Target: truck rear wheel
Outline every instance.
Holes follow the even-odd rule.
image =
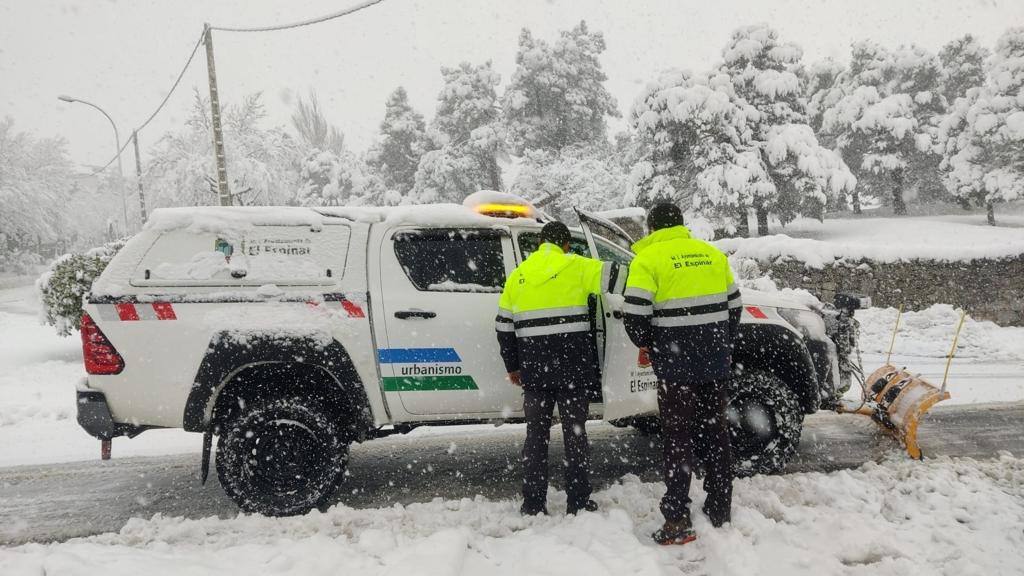
[[[341,438],[333,416],[320,405],[300,398],[278,398],[261,402],[246,408],[222,428],[218,441],[216,463],[219,480],[225,491],[244,511],[279,516],[302,514],[323,504],[335,491],[342,478],[347,464],[348,444]]]
[[[797,396],[786,384],[776,377],[764,372],[748,372],[734,377],[730,387],[727,411],[732,447],[734,475],[738,477],[781,472],[797,449],[802,429],[803,414]]]

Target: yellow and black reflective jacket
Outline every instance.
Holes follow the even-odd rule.
[[[615,264],[563,252],[560,247],[550,243],[544,243],[513,271],[506,281],[500,300],[495,325],[503,359],[507,372],[520,371],[526,389],[548,389],[563,385],[584,384],[597,376],[596,353],[589,300],[591,296],[608,290],[618,282],[618,268]]]
[[[732,343],[737,333],[741,311],[741,298],[725,255],[709,243],[693,238],[683,225],[656,231],[633,245],[636,256],[631,263],[626,284],[624,312],[627,332],[636,346],[650,348],[653,366],[660,379],[684,382],[697,382],[726,378],[730,375]]]

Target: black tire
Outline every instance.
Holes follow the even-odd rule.
[[[264,401],[247,407],[221,429],[217,447],[216,464],[219,480],[226,493],[242,510],[272,516],[284,516],[302,514],[322,505],[332,496],[343,477],[347,463],[348,445],[341,437],[334,416],[317,403],[302,398],[278,398]]]
[[[732,447],[734,476],[738,477],[781,472],[797,450],[802,429],[803,414],[796,394],[779,379],[769,374],[761,372],[748,372],[734,377],[731,384],[727,409]]]

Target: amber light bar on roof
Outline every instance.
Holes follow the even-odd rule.
[[[527,205],[517,204],[491,203],[486,203],[475,206],[474,210],[478,213],[489,216],[498,217],[514,218],[523,217],[533,217],[533,212],[531,207]]]

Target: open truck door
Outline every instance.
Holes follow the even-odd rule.
[[[599,342],[599,346],[603,345],[602,364],[603,419],[610,421],[658,413],[657,394],[658,381],[648,357],[631,342],[625,330],[622,309],[625,300],[622,294],[604,293],[598,308],[598,333],[603,336],[603,342]],[[631,246],[633,241],[626,232],[613,223],[600,217],[577,209],[582,229],[592,255],[603,260],[615,260],[624,268],[632,257]]]

